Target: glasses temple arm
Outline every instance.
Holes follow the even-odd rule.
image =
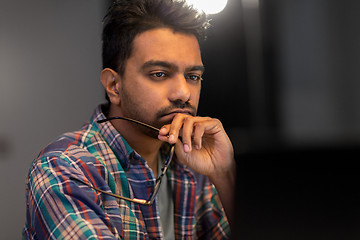
[[[117,198],[132,202],[139,203],[137,204],[149,205],[149,201],[141,199],[132,198],[128,198],[123,196],[111,193],[105,191],[92,186],[79,179],[72,177],[68,178],[71,180],[73,180],[82,183],[95,190],[104,194],[106,194],[114,197]]]
[[[97,121],[97,123],[102,123],[113,120],[119,119],[124,120],[138,124],[153,130],[158,132],[161,130],[157,128],[142,122],[140,122],[140,121],[125,117],[112,117],[110,118],[102,119]]]
[[[173,158],[175,147],[175,145],[172,145],[171,148],[169,156],[166,162],[165,161],[165,165],[162,170],[161,175],[157,178],[153,193],[152,194],[149,198],[149,200],[147,201],[149,205],[153,205],[152,204],[159,190],[161,182],[163,177],[167,171]]]

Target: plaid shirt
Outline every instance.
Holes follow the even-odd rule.
[[[153,205],[149,207],[118,199],[108,195],[99,193],[86,185],[70,179],[70,177],[79,179],[93,186],[112,193],[133,198],[148,199],[155,185],[154,175],[144,159],[133,150],[109,122],[99,124],[95,121],[105,118],[100,105],[95,111],[89,123],[84,125],[81,130],[63,135],[44,149],[33,163],[30,169],[26,187],[26,200],[27,206],[26,223],[23,233],[23,239],[163,239],[159,216],[158,203],[156,199]],[[172,188],[174,203],[174,229],[176,239],[228,239],[230,232],[229,226],[214,186],[210,183],[207,177],[197,174],[174,160],[167,173],[168,178]]]

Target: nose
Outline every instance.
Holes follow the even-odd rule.
[[[188,82],[187,81],[183,75],[180,74],[173,78],[173,80],[170,84],[169,100],[172,102],[180,102],[184,103],[189,101],[190,99],[191,94]]]

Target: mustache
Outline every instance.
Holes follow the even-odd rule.
[[[170,106],[162,109],[157,113],[157,117],[160,117],[170,113],[171,112],[175,110],[181,109],[185,109],[188,110],[191,116],[196,116],[197,112],[197,108],[190,103],[188,102],[174,101]]]

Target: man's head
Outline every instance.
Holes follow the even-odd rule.
[[[170,0],[128,0],[114,3],[105,19],[105,26],[103,34],[103,53],[104,69],[101,76],[101,80],[107,92],[108,99],[110,103],[110,111],[112,115],[128,117],[159,127],[170,122],[175,114],[180,112],[191,115],[196,114],[201,88],[201,79],[204,69],[201,58],[199,40],[205,36],[204,32],[208,24],[206,17],[182,2]]]
[[[120,0],[113,3],[104,19],[104,27],[102,37],[103,46],[102,47],[102,55],[103,69],[108,68],[112,69],[122,75],[127,61],[131,54],[133,49],[133,40],[139,34],[148,30],[166,27],[175,31],[194,35],[199,40],[205,39],[205,31],[209,24],[205,14],[199,12],[186,4],[185,1],[175,0]]]

